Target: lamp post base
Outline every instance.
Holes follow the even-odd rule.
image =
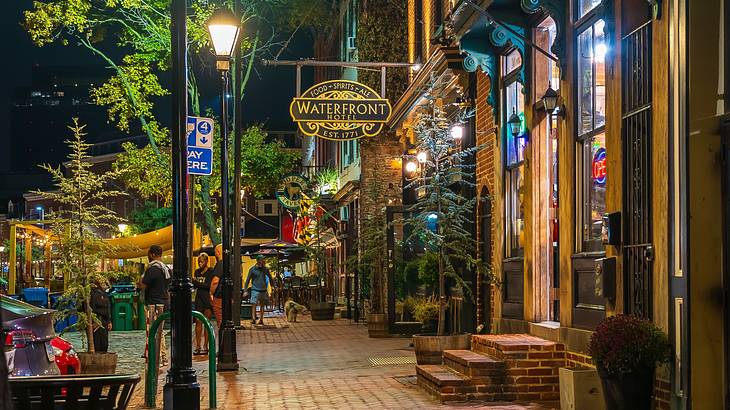
[[[163,390],[163,408],[166,409],[200,409],[200,385],[197,383],[180,383],[182,384],[169,383],[165,384]]]
[[[224,327],[220,329],[220,336],[221,340],[220,345],[220,350],[218,354],[218,358],[217,371],[237,371],[239,367],[237,358],[235,328],[231,326],[232,327]]]

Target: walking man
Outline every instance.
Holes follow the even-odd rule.
[[[251,283],[251,296],[250,300],[254,307],[252,324],[257,324],[256,313],[256,305],[260,306],[260,316],[258,320],[258,325],[263,325],[263,319],[265,310],[265,306],[269,304],[269,297],[267,289],[269,283],[274,283],[269,270],[265,265],[265,257],[262,255],[258,255],[256,259],[256,264],[250,268],[244,285],[244,289],[248,289],[249,283]]]
[[[143,275],[138,283],[138,287],[144,291],[144,297],[146,316],[146,340],[149,340],[149,333],[151,324],[163,313],[169,304],[169,298],[168,287],[171,276],[169,268],[161,261],[162,255],[162,249],[159,245],[154,245],[149,248],[148,255],[149,264]],[[156,344],[158,348],[157,356],[155,360],[159,365],[160,353],[162,358],[161,366],[167,366],[167,361],[166,346],[165,339],[162,335],[165,322],[161,322],[156,338]],[[149,361],[148,352],[148,346],[145,347],[145,356]]]

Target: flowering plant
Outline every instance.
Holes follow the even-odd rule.
[[[619,378],[642,369],[653,369],[657,363],[662,363],[667,361],[669,357],[669,344],[667,336],[653,322],[631,315],[619,315],[605,318],[598,326],[592,336],[588,346],[589,353],[598,367],[605,369],[607,375]]]

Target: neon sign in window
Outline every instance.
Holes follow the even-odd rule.
[[[593,158],[592,167],[592,173],[593,179],[596,184],[601,186],[605,185],[606,181],[607,174],[606,165],[606,152],[605,148],[599,148],[596,152]]]

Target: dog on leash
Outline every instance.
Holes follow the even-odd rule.
[[[297,303],[291,299],[288,299],[284,305],[284,308],[287,319],[287,321],[292,323],[297,321],[297,315],[306,311],[306,307],[302,305]]]

